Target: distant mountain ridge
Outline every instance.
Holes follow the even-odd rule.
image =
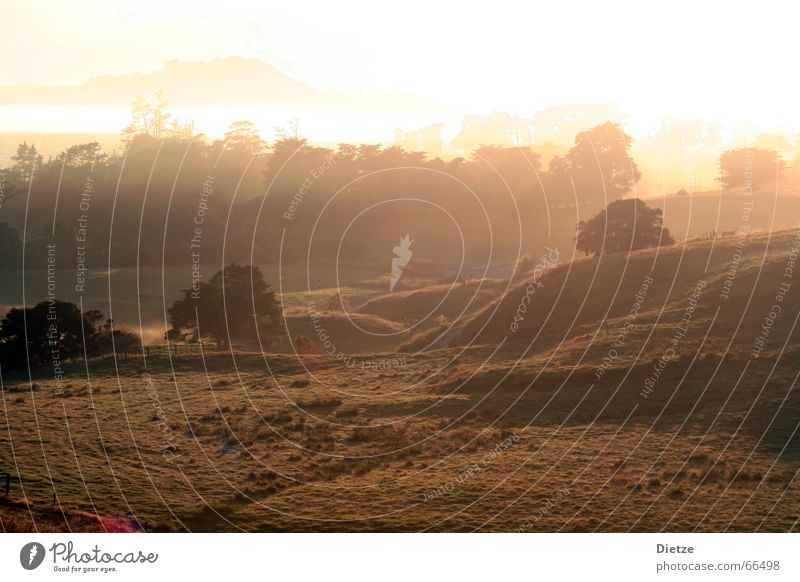
[[[452,108],[431,100],[411,95],[388,94],[352,95],[340,92],[319,90],[290,77],[272,65],[259,60],[240,57],[225,57],[206,62],[168,61],[161,70],[155,72],[100,76],[78,85],[58,86],[32,85],[0,85],[0,106],[61,106],[128,107],[137,96],[149,98],[160,89],[164,90],[171,104],[176,107],[250,107],[291,109],[348,110],[404,110],[448,113]]]

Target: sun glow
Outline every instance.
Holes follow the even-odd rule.
[[[8,13],[19,24],[0,40],[4,52],[27,56],[6,62],[3,83],[77,84],[99,75],[157,71],[167,60],[204,61],[234,54],[274,64],[287,75],[318,90],[337,91],[352,95],[388,92],[429,98],[459,113],[485,114],[494,110],[525,116],[552,105],[603,100],[618,102],[632,127],[645,127],[661,114],[719,120],[729,126],[756,123],[769,128],[800,129],[794,113],[796,84],[778,56],[793,54],[797,5],[790,3],[753,4],[676,2],[659,10],[637,2],[621,1],[601,4],[575,1],[543,4],[498,2],[488,12],[482,4],[409,2],[387,22],[379,7],[349,2],[333,4],[307,2],[262,6],[247,2],[226,2],[224,19],[216,2],[142,2],[134,4],[86,1],[52,6],[30,18],[33,7],[13,2]],[[267,125],[302,114],[303,127],[324,142],[344,132],[387,140],[393,128],[430,121],[398,112],[341,117],[333,123],[324,113],[268,110],[247,112]],[[49,109],[0,110],[0,129],[9,131],[48,129],[118,132],[125,111],[98,109],[66,112],[56,105]],[[241,114],[207,108],[191,112],[201,131],[216,135]],[[283,22],[305,23],[300,29],[284,27]],[[141,38],[159,38],[157,43],[141,43]],[[180,20],[181,26],[169,27],[172,20]],[[443,28],[443,21],[458,24]]]

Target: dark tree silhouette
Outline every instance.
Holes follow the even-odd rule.
[[[15,155],[11,157],[12,165],[9,172],[11,181],[15,181],[24,186],[29,185],[35,172],[41,168],[43,164],[43,158],[34,145],[28,145],[26,142],[19,144]]]
[[[0,324],[0,360],[7,368],[21,368],[29,365],[33,368],[48,365],[59,365],[68,360],[107,353],[112,350],[110,321],[104,326],[97,326],[104,316],[98,311],[92,310],[82,313],[76,304],[56,300],[42,302],[32,307],[10,309]],[[116,346],[117,350],[133,351],[132,345],[141,343],[137,335],[129,330],[117,329],[112,333],[119,342]]]
[[[98,161],[104,160],[107,156],[101,153],[101,145],[97,142],[90,142],[79,144],[69,147],[54,158],[54,164],[60,164],[65,169],[92,167]]]
[[[224,349],[233,340],[260,341],[262,346],[270,345],[280,331],[281,306],[266,283],[258,267],[231,264],[215,274],[208,282],[201,282],[182,291],[183,297],[175,301],[169,311],[172,328],[168,333],[170,339],[182,338],[191,341],[198,341],[205,337],[212,338],[216,343],[218,349]]]
[[[595,254],[637,250],[645,248],[675,244],[667,228],[662,227],[662,210],[648,207],[642,200],[636,198],[613,202],[587,222],[579,222],[575,248],[587,254]]]
[[[142,351],[142,344],[140,336],[126,327],[113,324],[111,319],[107,319],[104,325],[97,327],[97,344],[101,354],[113,353],[127,358],[127,355]],[[102,318],[98,312],[99,319],[103,319]]]

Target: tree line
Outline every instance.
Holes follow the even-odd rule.
[[[252,122],[236,121],[221,139],[210,141],[195,132],[191,122],[174,118],[162,93],[153,101],[138,100],[133,106],[130,123],[122,132],[123,148],[104,153],[97,143],[77,144],[45,160],[33,145],[21,143],[5,172],[5,195],[0,240],[8,250],[0,259],[0,268],[18,269],[23,252],[39,253],[44,244],[55,243],[59,253],[73,254],[83,225],[86,265],[190,264],[199,218],[205,264],[226,261],[269,263],[304,260],[310,252],[317,259],[384,257],[386,247],[396,244],[393,224],[413,225],[418,248],[441,249],[439,259],[447,259],[452,242],[441,227],[442,214],[412,205],[394,204],[391,215],[370,215],[369,224],[359,224],[343,242],[342,235],[354,216],[384,201],[424,197],[451,215],[470,236],[465,249],[466,257],[482,257],[491,244],[496,257],[511,259],[519,252],[534,254],[554,242],[565,248],[572,244],[576,225],[634,192],[641,175],[630,153],[632,140],[618,124],[607,122],[576,134],[573,147],[543,163],[541,154],[529,145],[483,145],[464,157],[447,160],[398,146],[340,144],[334,148],[317,147],[300,136],[296,124],[279,129],[272,144],[267,144]],[[746,182],[756,190],[786,168],[776,152],[752,148],[727,151],[720,158],[720,182],[724,188],[737,188]],[[27,214],[28,220],[25,245],[20,239],[19,228]],[[472,120],[464,132],[475,131],[481,120]]]

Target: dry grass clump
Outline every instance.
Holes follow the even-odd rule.
[[[404,439],[407,433],[407,429],[405,425],[398,425],[391,424],[373,427],[371,426],[357,427],[352,429],[347,439],[348,442],[355,443],[383,443],[392,442],[399,443],[401,439]]]
[[[322,398],[316,398],[312,400],[298,400],[296,404],[301,409],[308,410],[317,409],[315,410],[324,409],[332,409],[341,406],[342,402],[341,398],[335,397],[324,397]]]

